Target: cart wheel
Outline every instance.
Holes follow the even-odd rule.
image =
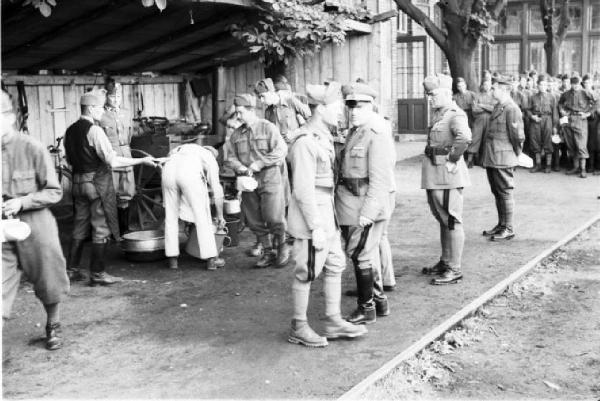
[[[138,165],[133,167],[135,180],[135,193],[130,203],[131,206],[130,219],[131,226],[135,229],[144,230],[161,228],[164,221],[164,209],[162,201],[162,193],[160,177],[160,169],[144,165]],[[132,157],[137,158],[152,156],[143,150],[131,149]]]

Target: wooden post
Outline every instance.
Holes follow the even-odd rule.
[[[221,139],[224,139],[226,134],[224,126],[219,123],[219,119],[223,114],[227,106],[226,103],[227,82],[225,79],[225,67],[219,66],[213,71],[213,82],[212,99],[213,103],[212,112],[212,125],[214,133]]]

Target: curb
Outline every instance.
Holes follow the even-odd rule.
[[[412,357],[468,316],[495,297],[528,272],[542,260],[550,255],[559,248],[563,246],[598,221],[600,221],[600,212],[591,219],[539,254],[516,271],[511,274],[454,314],[439,325],[427,333],[417,341],[353,387],[337,399],[341,401],[352,400],[359,400],[362,393],[370,386],[384,377],[403,362]]]

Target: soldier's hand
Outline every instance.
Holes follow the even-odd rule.
[[[3,211],[3,212],[7,217],[11,217],[17,214],[22,208],[22,203],[21,199],[17,198],[13,198],[15,199],[10,199],[3,203],[2,207]]]
[[[458,165],[459,164],[448,161],[447,161],[445,165],[448,172],[453,174],[457,172],[458,170]]]
[[[248,168],[244,166],[242,166],[238,168],[237,173],[240,175],[247,175],[248,171]]]
[[[321,228],[320,227],[315,229],[312,232],[312,237],[313,245],[316,250],[320,250],[324,249],[326,242],[326,238],[325,231]]]
[[[260,169],[256,163],[254,162],[253,161],[249,167],[249,170],[253,172],[259,172],[260,170]]]
[[[148,156],[141,159],[143,160],[142,164],[153,167],[157,166],[156,165],[154,158],[150,156]]]
[[[359,226],[364,227],[368,226],[374,223],[373,222],[373,221],[367,217],[361,216],[359,218]]]

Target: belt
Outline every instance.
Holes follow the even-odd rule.
[[[569,113],[569,116],[573,117],[574,116],[579,117],[583,117],[584,112],[573,112]]]
[[[340,177],[338,184],[345,186],[353,195],[357,196],[364,195],[363,191],[360,190],[369,184],[369,177],[361,178],[352,178]]]
[[[427,145],[425,149],[425,155],[429,157],[432,157],[436,155],[445,155],[449,154],[449,150],[448,148],[444,148],[434,147]]]

